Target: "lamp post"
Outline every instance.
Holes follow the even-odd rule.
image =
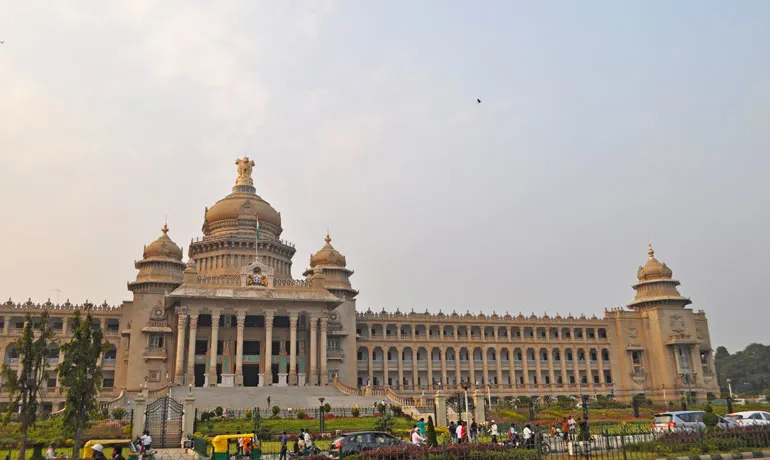
[[[466,379],[462,380],[461,385],[464,390],[464,395],[466,414],[466,421],[469,420],[468,396],[467,391],[470,386],[470,382]]]
[[[726,382],[728,385],[729,396],[732,401],[733,398],[733,394],[731,384],[731,379],[727,377]]]
[[[325,426],[324,425],[324,406],[323,404],[325,399],[324,397],[320,397],[318,398],[320,403],[319,412],[320,431],[323,435]]]
[[[680,376],[685,383],[687,384],[688,390],[687,400],[690,405],[694,404],[692,400],[691,379],[695,378],[696,374],[694,373],[682,373],[684,374],[680,374]]]

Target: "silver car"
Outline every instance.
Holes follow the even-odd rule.
[[[695,432],[706,429],[706,425],[702,420],[705,411],[673,411],[656,414],[651,425],[654,433],[683,432]],[[721,429],[733,429],[739,427],[735,422],[718,416],[719,420],[717,427]]]

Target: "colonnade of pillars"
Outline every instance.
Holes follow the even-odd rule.
[[[545,369],[538,355],[535,360],[524,359],[520,361],[513,359],[516,347],[506,348],[495,348],[495,369],[497,386],[527,386],[532,385],[555,386],[584,386],[590,389],[612,384],[605,380],[604,360],[598,359],[595,366],[598,371],[599,383],[594,382],[593,375],[594,366],[587,360],[579,360],[575,359],[571,361],[574,383],[569,380],[568,366],[570,362],[564,359],[566,349],[557,349],[561,359],[555,363],[552,352],[547,354],[547,365]],[[472,387],[477,384],[490,385],[489,365],[485,348],[481,355],[482,376],[481,380],[476,380],[476,361],[471,354],[467,360],[459,360],[460,349],[450,363],[454,366],[455,378],[452,385],[448,378],[449,372],[446,356],[446,349],[440,349],[440,387],[447,387],[453,385],[459,387],[462,380],[462,367],[467,366],[466,373],[471,377],[469,382]],[[405,379],[404,350],[408,348],[413,352],[411,364],[412,385],[417,387],[420,370],[427,370],[428,381],[425,385],[434,385],[432,350],[428,354],[428,360],[417,360],[413,347],[395,347],[397,358],[398,385],[393,385],[403,389]],[[374,354],[379,346],[367,351],[368,359],[368,381],[373,385],[375,369]],[[388,385],[390,374],[387,348],[381,348],[383,353],[383,384]],[[503,374],[505,365],[508,365],[509,384],[504,384]],[[505,364],[500,358],[502,349],[507,349],[509,358]],[[529,378],[531,370],[535,371],[536,382],[530,382]],[[582,383],[580,370],[585,372],[588,381]],[[549,383],[545,384],[544,369],[547,373]],[[523,374],[523,385],[516,379]],[[561,384],[557,380],[557,375],[561,377]],[[533,360],[535,369],[530,368]],[[425,362],[425,367],[418,366]]]
[[[195,353],[199,312],[188,313],[182,306],[176,310],[178,316],[175,373],[175,383],[180,385],[194,382]],[[327,385],[328,381],[326,365],[327,317],[315,314],[310,316],[310,352],[309,379],[305,382],[311,385]],[[276,310],[264,310],[265,351],[260,360],[260,386],[272,384],[273,326]],[[209,354],[211,361],[208,373],[209,386],[215,386],[217,381],[216,359],[218,352],[219,320],[222,314],[222,309],[213,309],[211,313],[211,333],[209,343]],[[235,386],[243,386],[243,347],[246,310],[235,309],[237,323],[236,332]],[[290,353],[288,385],[298,385],[297,366],[297,332],[299,312],[289,312],[290,330]],[[188,317],[190,322],[186,370],[184,346]],[[320,325],[320,350],[319,346],[319,323]],[[318,367],[317,357],[321,360]]]

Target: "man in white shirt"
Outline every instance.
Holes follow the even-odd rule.
[[[497,444],[498,429],[497,425],[494,420],[491,420],[490,435],[491,433],[491,441],[493,444]]]
[[[411,433],[411,439],[410,441],[414,444],[420,445],[421,443],[425,441],[425,438],[421,436],[419,430],[415,424]]]
[[[533,437],[533,432],[531,429],[529,424],[526,424],[522,434],[523,434],[523,442],[525,447],[529,447],[531,444],[533,440],[532,435]]]
[[[149,431],[145,431],[141,438],[140,438],[145,452],[151,450],[152,439],[149,433]]]
[[[306,429],[304,435],[304,437],[305,447],[309,449],[312,447],[312,440],[308,429]]]

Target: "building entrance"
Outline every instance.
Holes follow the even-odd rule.
[[[243,374],[243,385],[247,387],[254,387],[258,386],[259,364],[243,364],[242,368]]]

